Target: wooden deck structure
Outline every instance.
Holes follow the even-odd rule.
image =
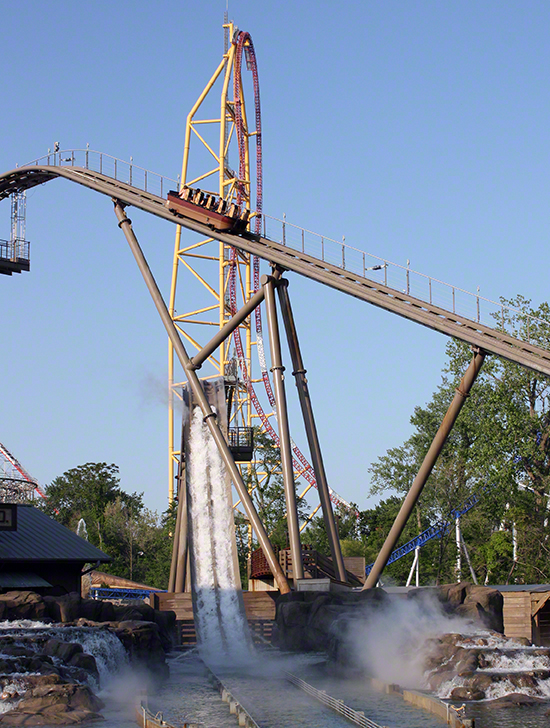
[[[509,637],[526,638],[538,645],[550,646],[550,585],[516,585],[512,586],[495,586],[502,593],[504,601],[503,611],[505,635]]]
[[[276,600],[279,595],[279,591],[242,592],[246,614],[252,634],[260,641],[266,640],[270,642],[275,615],[275,608]],[[154,608],[164,610],[171,610],[175,612],[181,638],[181,644],[188,646],[196,644],[196,638],[193,615],[192,597],[190,592],[178,593],[160,592],[154,594]]]
[[[338,579],[330,557],[325,556],[307,545],[302,545],[302,553],[304,573],[304,577],[313,579],[328,578],[333,582],[341,583]],[[253,592],[277,590],[274,579],[266,559],[261,549],[258,549],[251,554],[250,572],[248,589]],[[347,575],[347,584],[354,587],[362,586],[365,580],[365,557],[343,557]],[[284,574],[289,580],[293,579],[292,557],[290,549],[276,549],[278,559]]]

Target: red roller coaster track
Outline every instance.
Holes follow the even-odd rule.
[[[246,179],[245,155],[245,146],[246,138],[241,106],[243,95],[241,70],[243,50],[245,55],[247,68],[252,72],[255,114],[256,160],[256,214],[253,220],[255,234],[260,234],[263,205],[262,139],[261,128],[261,115],[259,82],[255,50],[249,33],[241,31],[237,36],[234,66],[234,98],[236,134],[239,153],[239,180]],[[243,346],[239,328],[234,331],[234,341],[242,377],[255,410],[260,419],[265,430],[278,448],[279,439],[261,405],[252,383],[244,354]],[[262,378],[270,405],[275,412],[275,401],[263,352],[263,337],[261,311],[259,305],[255,310],[255,325]],[[293,444],[293,464],[295,469],[310,485],[317,487],[315,476],[312,466],[294,442]],[[231,315],[237,312],[237,249],[231,248],[229,291]],[[253,257],[253,278],[254,292],[258,292],[260,285],[260,261],[258,257]],[[357,510],[330,488],[330,497],[332,502],[353,512]],[[237,200],[240,204],[248,193],[244,188],[244,182],[239,182],[237,189]]]
[[[42,490],[38,483],[23,467],[19,462],[1,442],[0,444],[0,459],[2,459],[9,464],[14,472],[14,481],[26,483],[34,489],[42,498],[46,499],[45,493]]]

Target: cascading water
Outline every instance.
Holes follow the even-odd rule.
[[[483,692],[485,700],[493,700],[517,693],[544,699],[550,698],[550,648],[524,645],[500,635],[490,634],[480,631],[476,635],[457,642],[457,645],[473,658],[472,670],[465,671],[442,683],[437,691],[438,696],[445,699],[452,698],[454,690],[466,688]]]
[[[246,660],[250,653],[251,643],[242,598],[238,568],[235,556],[233,516],[230,487],[223,462],[203,419],[200,409],[195,407],[190,416],[186,453],[190,541],[195,623],[201,654],[206,661],[215,663]]]
[[[93,627],[53,626],[43,623],[26,620],[0,622],[0,658],[7,660],[17,659],[11,655],[2,653],[2,644],[16,645],[39,654],[44,644],[52,638],[64,642],[71,642],[80,644],[84,652],[91,655],[95,658],[100,680],[100,686],[104,686],[124,666],[128,664],[128,660],[124,647],[118,638],[107,629],[100,629]]]
[[[77,525],[76,534],[80,537],[86,540],[88,540],[88,536],[87,527],[85,520],[81,517]]]
[[[122,670],[128,666],[128,660],[124,647],[118,638],[107,629],[92,627],[83,627],[52,625],[28,620],[0,621],[0,658],[3,673],[0,677],[0,713],[5,713],[17,708],[33,680],[50,673],[49,665],[54,672],[70,682],[87,683],[94,692],[101,691],[100,695],[108,696],[114,679],[119,680]],[[58,642],[77,643],[82,647],[83,652],[94,657],[97,673],[76,668],[54,656],[47,656],[47,643],[53,640]],[[110,728],[127,728],[123,721],[119,720],[117,715],[117,719]],[[44,667],[49,671],[45,674]]]

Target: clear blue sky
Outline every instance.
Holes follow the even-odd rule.
[[[265,210],[350,244],[415,269],[494,299],[522,293],[536,304],[548,299],[549,54],[550,4],[540,1],[382,2],[253,2],[230,0],[229,16],[254,38],[259,67],[263,115]],[[147,505],[160,511],[167,505],[166,337],[106,198],[59,180],[29,192],[27,232],[32,244],[32,273],[0,279],[2,397],[0,403],[0,438],[43,485],[70,468],[89,461],[116,462],[126,491],[144,491]],[[42,155],[59,140],[63,149],[90,146],[175,178],[181,165],[185,116],[220,59],[225,0],[204,2],[21,1],[1,7],[3,109],[0,118],[0,168],[2,172]],[[292,275],[291,290],[331,485],[346,498],[368,506],[368,464],[410,435],[409,417],[415,405],[426,403],[440,380],[446,342],[443,336]],[[134,226],[164,293],[169,291],[174,227],[134,210]],[[0,203],[0,238],[9,238],[9,202]]]

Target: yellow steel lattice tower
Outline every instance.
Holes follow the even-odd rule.
[[[225,46],[222,60],[187,116],[180,187],[199,187],[230,201],[235,201],[255,211],[261,210],[261,137],[257,75],[253,45],[249,35],[235,28],[233,23],[224,22]],[[183,240],[182,228],[178,225],[175,242],[169,309],[172,319],[180,334],[198,351],[233,314],[235,305],[239,307],[249,299],[254,289],[250,256],[209,238],[196,242]],[[250,427],[252,417],[250,396],[246,387],[239,383],[237,359],[232,353],[232,336],[208,360],[209,368],[202,376],[224,376],[232,392],[232,423]],[[175,405],[183,383],[176,368],[173,346],[169,341],[169,503],[174,499],[174,479],[181,454],[180,445],[175,442]],[[242,55],[253,75],[256,128],[249,130],[241,72]],[[250,319],[240,326],[244,363],[250,373],[252,341]],[[190,276],[201,292],[199,298],[204,305],[191,309],[184,293]],[[250,142],[251,137],[256,137],[256,193],[252,192]],[[187,276],[185,290],[178,292],[178,282],[184,272]],[[221,95],[219,108],[213,104],[221,84]]]

